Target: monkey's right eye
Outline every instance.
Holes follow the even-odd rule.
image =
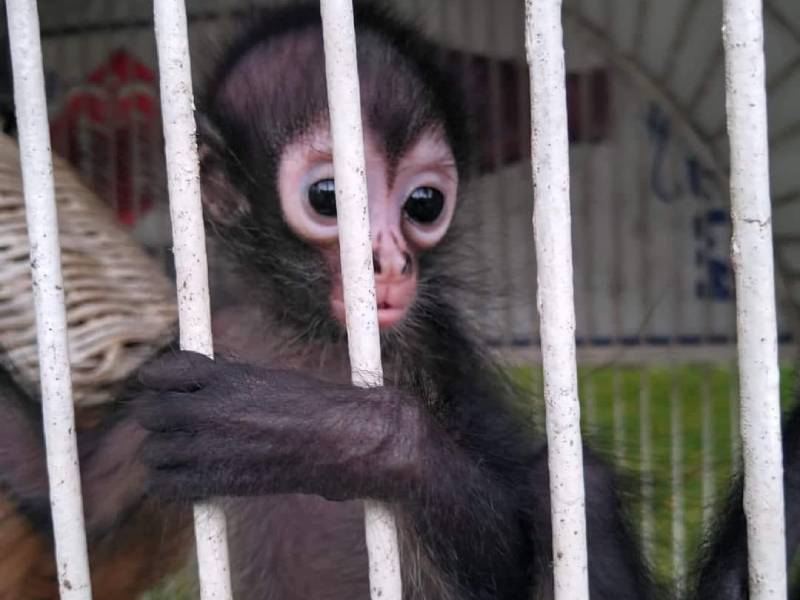
[[[337,213],[336,206],[335,185],[333,179],[324,179],[314,183],[309,187],[308,194],[309,203],[316,213],[322,216],[329,217],[336,217]]]
[[[443,212],[445,201],[444,195],[437,189],[427,186],[421,186],[412,191],[404,206],[404,210],[407,216],[414,221],[421,224],[426,225],[434,223]]]

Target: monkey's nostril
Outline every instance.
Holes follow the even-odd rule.
[[[372,256],[374,273],[377,275],[377,274],[381,274],[381,266],[379,256],[377,252],[373,252]]]
[[[404,275],[407,275],[411,273],[413,269],[413,263],[411,255],[407,252],[403,252],[403,260],[404,262],[401,273]]]

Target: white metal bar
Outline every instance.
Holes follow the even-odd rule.
[[[642,499],[642,540],[645,557],[652,562],[655,551],[655,508],[653,466],[654,460],[652,414],[652,374],[649,366],[645,361],[640,378],[640,395],[639,399],[640,421],[639,437],[641,461],[640,468],[640,487]],[[653,222],[651,209],[652,195],[649,182],[649,169],[650,151],[643,128],[637,126],[634,139],[636,183],[639,210],[636,218],[641,225],[641,240],[651,240]],[[646,338],[652,331],[649,315],[654,305],[653,275],[654,263],[653,250],[650,244],[645,244],[640,253],[638,277],[641,282],[641,314],[645,317],[639,335],[640,341],[639,358],[646,349]],[[645,108],[645,101],[641,100],[635,103],[628,102],[630,88],[626,87],[619,96],[627,99],[625,108],[632,113],[642,113]],[[662,362],[666,359],[662,355],[657,362]]]
[[[787,597],[783,482],[776,310],[768,160],[767,107],[766,103],[762,0],[723,0],[723,36],[726,71],[726,103],[731,162],[731,194],[733,233],[732,252],[736,283],[741,425],[744,472],[744,505],[747,522],[750,598],[758,600]]]
[[[353,384],[366,387],[382,385],[383,379],[370,233],[363,132],[360,109],[360,86],[358,77],[354,20],[352,0],[321,0],[321,7],[329,107],[334,155],[334,169],[342,275],[352,379]],[[397,532],[394,515],[387,506],[373,501],[365,501],[365,517],[371,596],[373,600],[401,600],[402,590]]]
[[[36,317],[42,408],[54,538],[60,594],[62,600],[91,600],[91,586],[84,521],[74,414],[59,238],[37,4],[35,0],[8,0],[6,4],[12,63],[14,91],[27,221],[30,243],[30,257]]]
[[[154,16],[160,78],[160,89],[173,242],[178,295],[178,305],[181,348],[213,356],[213,345],[211,330],[207,262],[201,200],[193,98],[186,12],[184,0],[154,0]],[[232,597],[225,516],[220,504],[212,500],[194,505],[194,518],[201,596],[203,600],[227,600]]]
[[[570,221],[569,167],[563,36],[561,17],[561,0],[526,0],[526,49],[531,78],[532,150],[534,198],[533,222],[538,270],[538,301],[540,316],[550,482],[555,594],[558,599],[578,600],[588,598],[588,581],[583,463],[575,354],[575,319]]]
[[[729,365],[730,371],[728,395],[729,413],[730,449],[731,463],[731,476],[739,472],[741,465],[741,442],[739,392],[738,378],[733,375],[738,373],[738,365],[735,359],[732,359]]]
[[[711,531],[715,509],[715,481],[714,412],[711,385],[713,371],[707,362],[702,365],[701,383],[701,419],[702,427],[701,432],[702,464],[701,468],[702,476],[702,527],[703,535],[707,536]],[[703,303],[704,337],[708,338],[711,334],[714,313],[713,300],[710,294],[706,294]]]
[[[673,577],[676,597],[683,597],[686,584],[686,508],[684,434],[684,405],[685,387],[681,381],[679,349],[677,343],[677,336],[685,329],[685,291],[684,266],[691,262],[686,254],[687,246],[680,236],[672,234],[670,260],[670,286],[672,322],[674,330],[678,333],[672,335],[669,342],[670,357],[669,361],[672,381],[670,392],[670,448],[672,508],[671,515],[671,541]],[[688,229],[683,211],[677,207],[672,207],[670,219],[672,231],[680,231]]]
[[[712,371],[707,363],[702,366],[701,393],[701,448],[702,462],[701,466],[702,480],[702,526],[704,535],[710,533],[714,515],[715,485],[715,473],[714,469],[715,457],[713,421],[714,416],[711,392],[711,383]],[[706,304],[710,304],[710,299],[705,299]]]
[[[618,365],[612,365],[612,400],[613,442],[614,460],[616,465],[621,468],[626,467],[627,457],[627,443],[625,415],[626,408],[625,393],[622,383],[622,374]]]
[[[623,150],[622,131],[619,118],[623,107],[616,92],[620,85],[606,55],[601,64],[609,77],[608,92],[612,97],[609,119],[612,124],[612,130],[608,142],[611,147],[610,162],[607,166],[611,169],[610,185],[611,218],[615,228],[612,239],[612,261],[613,269],[611,283],[613,309],[613,326],[618,346],[624,336],[623,315],[624,266],[626,254],[624,247],[628,237],[625,233],[626,222],[623,207],[625,203],[625,191],[621,175],[625,172],[620,160]],[[621,365],[615,364],[613,368],[613,425],[614,455],[618,465],[626,465],[627,457],[627,446],[625,421],[626,401],[622,381]],[[612,32],[618,16],[615,2],[608,2],[604,22],[605,31]]]
[[[670,392],[670,442],[671,446],[670,459],[672,508],[671,513],[671,552],[673,579],[675,586],[676,597],[683,597],[686,577],[685,554],[686,531],[685,526],[685,507],[683,433],[683,387],[679,381],[680,374],[674,360],[671,369],[672,384]]]
[[[643,553],[648,562],[652,562],[654,553],[655,518],[654,513],[653,472],[653,433],[651,413],[651,393],[652,385],[650,373],[647,367],[643,367],[640,376],[639,413],[639,433],[640,455],[639,477],[641,501],[641,536]]]

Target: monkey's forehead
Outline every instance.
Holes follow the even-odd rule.
[[[257,151],[265,145],[275,152],[322,121],[327,121],[328,111],[324,50],[321,27],[309,26],[300,30],[253,40],[249,48],[238,53],[237,60],[228,63],[228,71],[220,74],[219,80],[211,84],[211,102],[216,118],[225,121],[223,129],[236,130],[237,137],[252,137],[252,150]],[[391,40],[382,37],[379,32],[367,30],[358,33],[358,57],[362,110],[365,124],[374,134],[389,157],[401,156],[426,130],[438,125],[446,132],[444,124],[446,116],[436,102],[436,90],[431,89],[419,72],[419,66]]]
[[[369,156],[379,161],[388,178],[387,183],[393,185],[395,177],[406,172],[426,171],[439,173],[443,178],[457,185],[459,177],[455,157],[445,138],[441,127],[436,126],[421,131],[417,139],[413,140],[401,154],[390,155],[377,135],[369,127],[365,131],[366,152]],[[295,159],[301,154],[308,163],[315,164],[331,163],[333,159],[333,144],[331,132],[327,122],[319,122],[287,145],[281,160],[286,160],[287,154]]]

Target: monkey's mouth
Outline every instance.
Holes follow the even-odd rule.
[[[390,306],[385,302],[381,303],[378,303],[377,309],[378,317],[378,324],[381,329],[387,329],[392,327],[402,319],[406,312],[406,307],[399,308]]]
[[[396,325],[405,316],[407,306],[394,306],[385,301],[377,302],[377,310],[378,324],[380,329],[388,329]],[[346,314],[343,300],[335,299],[332,302],[332,310],[336,319],[340,321],[343,325],[346,324]]]
[[[403,319],[409,306],[413,303],[416,290],[416,282],[414,278],[407,278],[393,282],[381,281],[376,282],[376,298],[379,328],[384,329],[391,328]]]
[[[405,315],[409,306],[413,303],[416,285],[412,280],[406,282],[389,284],[378,282],[376,286],[376,304],[379,329],[389,329],[401,321]],[[331,305],[334,316],[344,325],[346,323],[344,302],[340,287],[334,290],[331,300]]]

